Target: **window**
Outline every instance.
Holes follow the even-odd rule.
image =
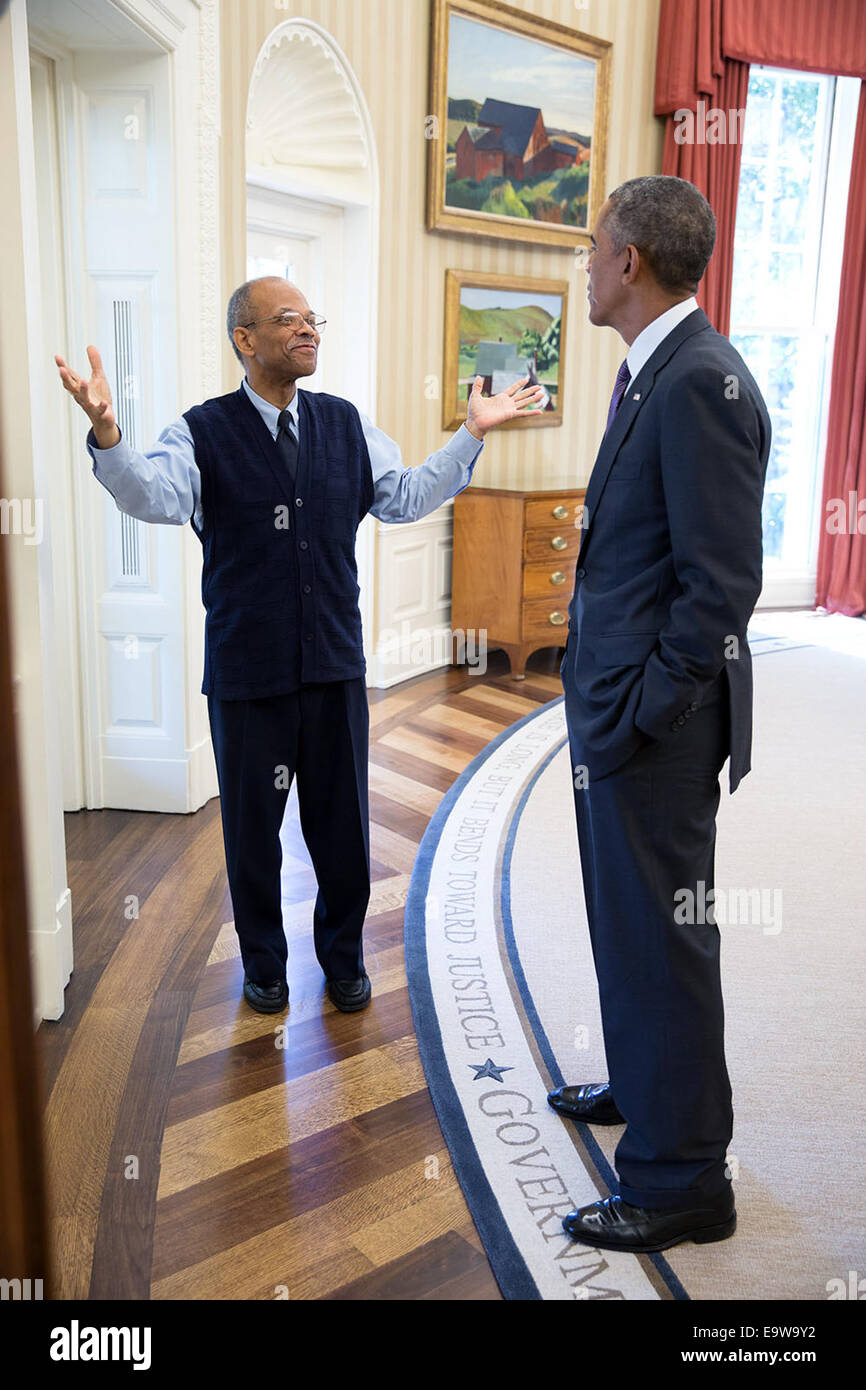
[[[771,417],[773,440],[766,481],[763,518],[765,581],[800,580],[802,592],[774,592],[775,601],[810,601],[808,589],[814,574],[827,410],[847,199],[859,82],[853,79],[755,66],[750,69],[735,236],[730,337],[759,383]]]

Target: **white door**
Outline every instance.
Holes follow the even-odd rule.
[[[296,284],[314,311],[325,318],[315,375],[303,379],[302,390],[323,391],[349,400],[367,414],[370,404],[358,394],[366,363],[357,352],[358,335],[350,327],[352,306],[346,305],[346,285],[352,282],[349,266],[353,250],[351,236],[346,233],[347,209],[341,204],[332,204],[292,195],[261,182],[247,182],[247,278],[278,274]],[[367,517],[359,527],[356,554],[360,590],[359,605],[364,625],[365,651],[370,662],[368,644],[372,622],[372,518]]]
[[[137,51],[71,51],[58,69],[57,118],[66,233],[66,333],[53,345],[79,372],[88,370],[85,345],[97,344],[111,385],[118,423],[133,447],[150,446],[161,428],[177,415],[177,356],[173,178],[169,58],[148,43]],[[188,809],[188,776],[184,700],[184,638],[180,527],[147,524],[120,513],[108,492],[94,479],[84,444],[88,424],[77,407],[68,401],[70,445],[51,465],[60,474],[56,497],[68,490],[73,500],[72,515],[56,519],[66,524],[65,551],[75,557],[79,615],[80,682],[75,679],[73,648],[60,649],[69,671],[70,717],[80,685],[82,792],[75,805],[182,811]]]
[[[248,185],[247,276],[280,275],[295,284],[305,296],[312,310],[328,320],[323,329],[316,373],[302,382],[303,389],[348,396],[344,373],[344,334],[342,330],[342,263],[344,240],[344,211],[342,207],[293,197],[273,189]]]

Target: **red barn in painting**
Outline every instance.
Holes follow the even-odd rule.
[[[519,181],[563,167],[580,164],[590,156],[589,148],[579,142],[548,137],[540,109],[487,98],[475,123],[464,126],[456,142],[455,178],[480,181],[490,175]]]
[[[503,151],[501,141],[501,129],[475,125],[468,125],[463,128],[456,144],[456,178],[461,179],[467,178],[481,181],[489,175],[501,176],[503,172]]]

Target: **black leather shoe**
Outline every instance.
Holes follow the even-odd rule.
[[[288,986],[285,980],[273,981],[267,984],[258,984],[245,975],[244,980],[243,995],[252,1008],[261,1013],[273,1013],[282,1011],[288,1006],[289,998]]]
[[[550,1105],[559,1113],[591,1123],[602,1124],[622,1124],[627,1123],[617,1108],[610,1091],[610,1084],[606,1082],[576,1086],[563,1086],[549,1093],[547,1098]]]
[[[339,1010],[346,1012],[358,1011],[366,1007],[371,999],[371,984],[368,976],[365,972],[359,979],[347,981],[327,980],[327,991],[330,999]]]
[[[589,1246],[635,1253],[661,1251],[688,1239],[698,1243],[708,1243],[731,1237],[736,1229],[736,1213],[732,1193],[727,1193],[714,1204],[710,1203],[686,1210],[646,1209],[630,1205],[618,1195],[609,1196],[563,1217],[563,1227],[575,1241]]]

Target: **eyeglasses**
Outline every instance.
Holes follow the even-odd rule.
[[[272,323],[298,331],[303,322],[314,331],[319,333],[328,320],[313,313],[305,315],[292,311],[284,311],[277,315],[240,325],[245,328],[250,328],[261,324]]]

